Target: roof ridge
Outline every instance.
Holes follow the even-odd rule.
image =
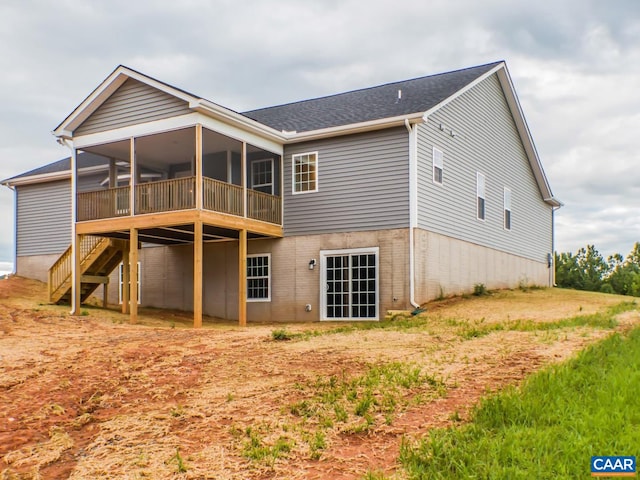
[[[484,64],[447,71],[441,72],[434,74],[415,77],[407,79],[389,82],[367,87],[359,88],[342,92],[295,101],[287,102],[282,104],[267,106],[245,111],[239,113],[246,116],[247,114],[271,109],[284,107],[292,105],[296,105],[330,98],[357,92],[363,92],[374,89],[399,84],[446,75],[455,74],[465,71],[479,68],[483,68],[492,65],[498,65],[502,63],[505,63],[503,59],[498,61],[490,62]]]

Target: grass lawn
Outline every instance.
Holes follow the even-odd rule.
[[[463,426],[432,430],[424,440],[402,442],[400,458],[408,477],[414,479],[460,479],[464,478],[493,479],[566,479],[589,478],[591,455],[640,455],[640,328],[635,328],[625,335],[617,333],[580,353],[575,359],[543,370],[527,379],[521,388],[511,388],[483,400],[475,410],[470,423]]]

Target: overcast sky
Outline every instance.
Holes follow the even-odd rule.
[[[0,180],[68,156],[68,151],[57,144],[51,132],[119,63],[237,111],[305,99],[505,59],[555,196],[566,204],[556,215],[556,246],[559,251],[574,251],[592,243],[606,256],[617,251],[626,256],[640,235],[640,0],[544,0],[528,1],[484,0],[426,0],[414,2],[375,0],[264,0],[133,0],[2,0],[0,7]],[[0,262],[13,261],[13,192],[0,186]]]

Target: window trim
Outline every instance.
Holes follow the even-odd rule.
[[[380,258],[379,247],[374,247],[368,247],[347,249],[329,250],[322,250],[319,252],[320,260],[320,303],[320,321],[380,321]],[[326,273],[327,261],[327,257],[345,255],[359,255],[361,254],[374,254],[376,259],[375,284],[375,317],[367,318],[354,317],[336,318],[328,318],[326,314],[327,310],[326,293],[327,277]]]
[[[319,154],[317,150],[312,152],[306,152],[298,154],[292,154],[292,159],[291,163],[292,195],[306,194],[310,193],[319,192]],[[307,156],[311,156],[311,155],[315,156],[315,188],[312,190],[304,190],[296,191],[296,158]]]
[[[262,192],[262,190],[256,190],[256,188],[270,187],[271,192],[270,190],[269,194],[272,195],[274,194],[274,160],[271,156],[271,158],[258,159],[251,161],[251,172],[250,176],[251,182],[251,189]],[[271,183],[259,184],[254,184],[254,165],[270,162],[271,179]]]
[[[434,184],[439,185],[443,185],[444,169],[444,152],[438,148],[434,146],[432,152],[432,180]],[[440,182],[436,178],[436,169],[440,169]],[[435,161],[439,158],[439,162]]]
[[[118,302],[121,306],[122,303],[123,287],[123,261],[118,266]],[[142,270],[141,265],[141,261],[138,261],[138,270],[137,283],[138,295],[137,302],[139,306],[141,303],[141,276]]]
[[[476,181],[476,216],[479,221],[486,221],[486,178],[484,174],[477,172]],[[482,218],[480,215],[480,200],[482,200]]]
[[[268,260],[267,266],[268,268],[268,272],[267,276],[250,276],[248,271],[249,267],[248,261],[247,263],[246,288],[247,288],[246,295],[246,301],[249,303],[262,303],[271,302],[272,284],[272,272],[271,253],[258,253],[256,254],[247,254],[247,260],[250,258],[266,257]],[[263,298],[250,298],[249,295],[250,290],[249,287],[249,279],[262,279],[267,278],[267,297]]]
[[[512,192],[510,188],[504,186],[503,201],[503,226],[504,230],[508,231],[512,231]],[[507,217],[508,219],[508,226],[507,223]]]

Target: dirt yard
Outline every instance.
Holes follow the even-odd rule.
[[[16,277],[0,281],[0,479],[136,479],[140,478],[231,479],[356,479],[372,471],[402,478],[396,470],[400,441],[426,435],[431,427],[463,422],[481,395],[516,382],[542,366],[568,358],[587,345],[612,333],[611,329],[581,326],[546,329],[543,324],[602,310],[630,298],[559,290],[506,291],[483,297],[450,299],[428,305],[427,312],[411,320],[396,320],[376,329],[332,323],[286,325],[285,334],[295,337],[287,341],[275,341],[272,334],[284,325],[251,324],[244,330],[231,323],[206,319],[204,328],[194,331],[188,314],[142,309],[138,325],[128,325],[128,318],[115,311],[87,307],[79,317],[68,316],[68,307],[46,305],[45,285]],[[637,310],[620,314],[618,330],[640,322]],[[541,327],[512,328],[516,320]]]

